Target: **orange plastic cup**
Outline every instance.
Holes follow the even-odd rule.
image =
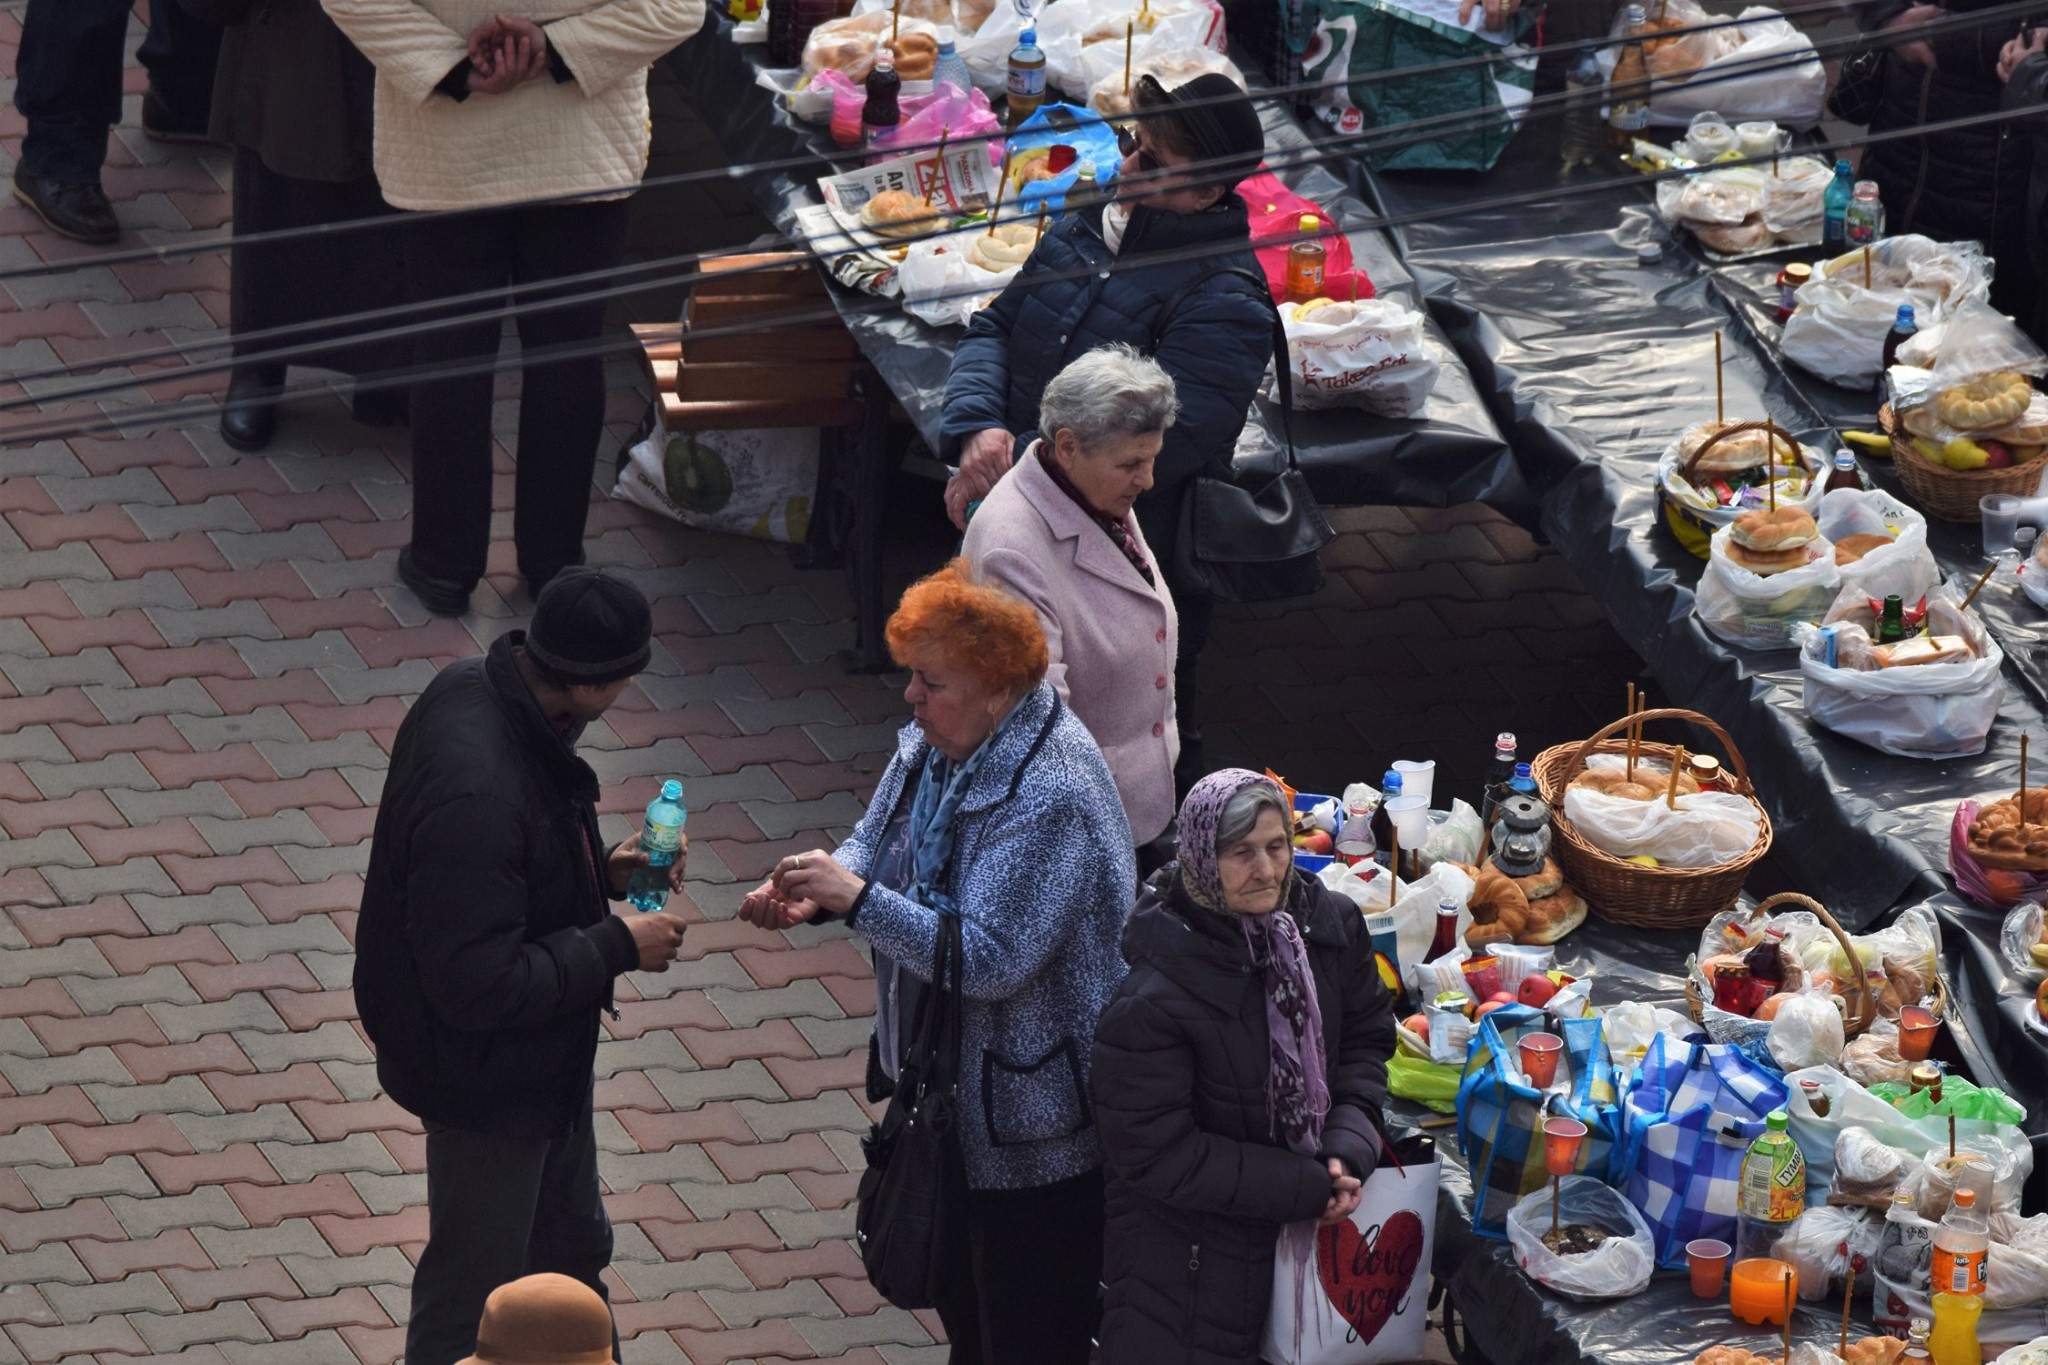
[[[1545,1032],[1525,1034],[1519,1041],[1519,1055],[1522,1068],[1527,1075],[1533,1087],[1539,1090],[1546,1089],[1554,1082],[1564,1042],[1559,1036]]]
[[[1730,1273],[1730,1306],[1734,1317],[1752,1325],[1769,1324],[1782,1327],[1786,1323],[1788,1303],[1797,1294],[1797,1270],[1791,1263],[1770,1258],[1751,1258],[1735,1262]]]
[[[1703,1299],[1717,1299],[1721,1294],[1731,1250],[1730,1244],[1716,1239],[1696,1239],[1687,1243],[1686,1248],[1692,1291],[1696,1297]]]
[[[1920,1006],[1911,1006],[1902,1010],[1899,1023],[1899,1051],[1902,1058],[1908,1061],[1923,1061],[1929,1056],[1938,1030],[1938,1021],[1932,1012]]]
[[[1576,1167],[1580,1150],[1588,1131],[1584,1123],[1569,1118],[1553,1117],[1545,1120],[1543,1127],[1547,1173],[1556,1178],[1572,1174]]]

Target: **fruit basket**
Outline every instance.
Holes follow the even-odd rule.
[[[1953,523],[1976,524],[1980,520],[1979,499],[1987,493],[2009,493],[2024,496],[2032,494],[2042,478],[2042,461],[2039,457],[2000,468],[1956,469],[1930,459],[1887,405],[1879,410],[1879,422],[1890,437],[1894,468],[1910,496],[1932,517]]]

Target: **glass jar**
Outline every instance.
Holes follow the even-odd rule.
[[[1883,236],[1885,213],[1875,181],[1863,180],[1855,183],[1845,222],[1846,235],[1850,246],[1874,245]]]

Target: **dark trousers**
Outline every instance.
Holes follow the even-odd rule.
[[[617,265],[623,257],[628,200],[565,205],[517,206],[446,219],[422,218],[406,227],[404,248],[412,297],[423,304],[450,296],[539,282]],[[606,400],[602,355],[524,363],[517,437],[515,535],[520,571],[535,583],[583,559],[582,543]],[[411,395],[413,438],[413,560],[424,575],[471,587],[484,573],[490,533],[493,375],[487,372],[418,382]],[[601,337],[605,305],[600,301],[521,315],[516,323],[523,351],[590,344]],[[412,360],[421,367],[487,361],[498,353],[502,325],[495,319],[417,335]],[[549,296],[548,290],[519,292],[520,305]],[[603,286],[593,283],[551,291],[555,294],[589,292]]]
[[[1028,1189],[971,1191],[968,1207],[969,1265],[936,1309],[951,1341],[950,1365],[1085,1365],[1098,1319],[1104,1228],[1104,1183],[1099,1171],[1052,1185]]]
[[[15,105],[27,122],[20,163],[24,172],[68,183],[98,183],[108,132],[120,119],[125,31],[133,0],[28,0],[18,54]],[[220,36],[220,29],[191,15],[175,0],[153,0],[148,33],[137,54],[150,75],[150,85],[181,125],[206,125]]]
[[[491,1291],[527,1274],[553,1272],[576,1278],[609,1299],[600,1276],[612,1257],[612,1229],[602,1202],[591,1116],[587,1108],[575,1130],[557,1140],[512,1138],[427,1124],[429,1239],[415,1270],[405,1356],[407,1365],[451,1365],[473,1353],[480,1315]]]

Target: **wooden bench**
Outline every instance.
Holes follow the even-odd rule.
[[[856,606],[857,643],[850,666],[860,671],[884,672],[890,665],[882,640],[884,611],[880,529],[893,465],[886,447],[887,391],[838,317],[818,266],[802,253],[733,254],[704,260],[678,325],[634,324],[664,427],[672,433],[743,429],[818,428],[821,436],[819,485],[810,536],[796,551],[804,567],[843,564]]]

